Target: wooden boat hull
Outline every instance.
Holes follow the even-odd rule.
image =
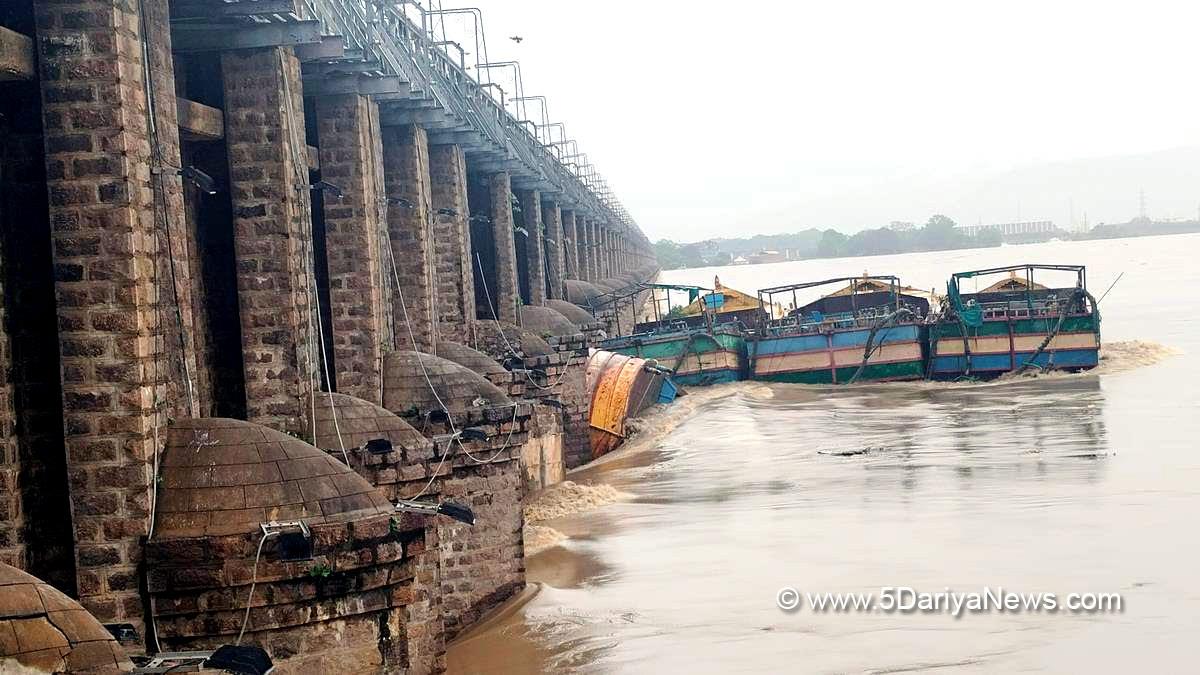
[[[958,322],[943,322],[930,327],[931,376],[944,379],[967,375],[990,377],[1017,370],[1027,363],[1058,322],[1057,316],[1040,318],[986,319],[980,327],[967,329],[965,342],[962,327]],[[1033,363],[1044,369],[1085,370],[1098,366],[1100,344],[1099,323],[1093,313],[1066,317],[1058,333]]]
[[[870,332],[867,328],[845,328],[827,332],[792,335],[763,336],[750,343],[750,377],[755,380],[812,384],[835,384],[848,382],[860,368]],[[902,324],[877,331],[875,342],[879,345],[872,353],[856,382],[887,381],[919,379],[925,375],[921,327],[915,324]]]
[[[619,353],[657,361],[659,365],[669,370],[674,370],[673,381],[684,386],[696,386],[743,380],[746,369],[746,346],[744,336],[731,332],[717,332],[713,334],[698,332],[678,333],[641,337],[619,338],[604,342],[602,348]]]

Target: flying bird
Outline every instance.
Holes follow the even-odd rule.
[[[511,36],[509,39],[519,44],[520,43],[522,42],[524,38],[520,36]]]

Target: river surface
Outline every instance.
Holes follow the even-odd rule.
[[[1064,243],[668,272],[662,280],[709,286],[715,273],[725,285],[753,294],[760,287],[862,273],[898,274],[906,285],[942,289],[949,272],[1025,262],[1087,264],[1091,292],[1098,297],[1121,272],[1125,275],[1101,304],[1103,341],[1149,340],[1181,352],[1154,365],[1088,375],[1048,377],[1006,383],[866,385],[840,388],[739,383],[695,408],[676,429],[645,449],[576,473],[573,481],[609,484],[632,496],[623,501],[546,523],[570,538],[527,560],[533,597],[450,647],[451,672],[470,672],[815,672],[1194,672],[1200,655],[1199,527],[1200,511],[1200,325],[1192,309],[1200,291],[1200,234],[1164,237]],[[1109,613],[1034,612],[930,613],[816,613],[806,604],[790,614],[776,607],[777,592],[786,585],[805,593],[880,593],[881,587],[910,587],[916,591],[1055,593],[1061,606],[1068,593],[1121,593],[1123,610]]]

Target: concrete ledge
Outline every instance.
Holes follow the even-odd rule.
[[[186,99],[177,97],[177,105],[178,127],[183,140],[213,141],[224,138],[224,119],[223,112],[219,109]]]
[[[36,75],[36,62],[34,56],[33,42],[31,38],[6,28],[0,27],[0,81],[33,80]]]

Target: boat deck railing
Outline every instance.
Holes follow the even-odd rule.
[[[848,312],[825,315],[791,316],[769,322],[766,327],[766,335],[790,335],[815,334],[837,330],[843,330],[863,328],[870,328],[892,311],[890,307],[878,307],[862,309],[855,313]]]
[[[631,334],[615,336],[601,341],[601,346],[609,345],[610,346],[630,341],[641,340],[669,339],[683,337],[696,333],[710,333],[709,328],[702,326],[690,326],[684,321],[675,321],[656,329]],[[734,321],[715,325],[710,334],[743,334],[748,333],[739,322]]]
[[[1064,306],[1070,304],[1069,299],[1064,299],[1053,296],[1052,296],[1030,302],[1022,301],[1015,301],[984,303],[980,305],[985,320],[1002,320],[1055,317],[1059,316]],[[1090,311],[1078,311],[1071,314],[1078,315],[1089,315]]]
[[[804,316],[793,316],[777,319],[767,324],[767,335],[802,335],[808,333],[826,333],[831,330],[843,330],[857,328],[869,328],[888,313],[887,307],[873,307],[871,309],[855,312],[841,312],[830,315]]]

